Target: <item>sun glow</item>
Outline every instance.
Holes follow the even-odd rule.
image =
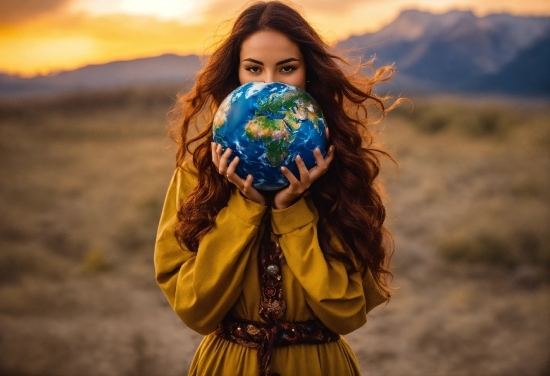
[[[102,0],[97,1],[81,0],[77,0],[72,6],[73,11],[83,11],[93,15],[125,14],[131,16],[152,16],[162,20],[177,20],[185,24],[192,24],[205,21],[202,17],[202,11],[208,2],[197,0],[159,0],[155,1],[145,0],[112,0],[108,1]]]
[[[192,20],[197,21],[199,10],[199,4],[189,1],[170,1],[130,0],[123,0],[119,8],[125,13],[129,14],[148,15],[154,15],[162,19],[180,19],[184,22]]]
[[[10,74],[17,74],[23,76],[30,76],[38,74],[47,74],[62,69],[74,69],[85,65],[96,56],[96,50],[94,40],[84,37],[66,37],[62,38],[58,37],[52,38],[28,37],[29,38],[0,39],[0,51],[17,51],[19,54],[5,54],[2,58],[2,65],[1,69]],[[10,69],[7,67],[14,67]]]

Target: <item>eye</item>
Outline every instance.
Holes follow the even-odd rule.
[[[296,70],[297,68],[293,66],[286,66],[282,67],[280,71],[283,73],[290,73]]]
[[[250,73],[255,74],[260,73],[261,70],[260,67],[256,66],[251,66],[244,69],[250,72]]]

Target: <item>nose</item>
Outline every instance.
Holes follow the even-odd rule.
[[[267,71],[266,70],[264,77],[264,81],[265,83],[269,83],[274,82],[274,76],[273,72]]]

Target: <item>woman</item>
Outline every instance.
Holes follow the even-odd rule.
[[[342,70],[342,60],[328,52],[328,47],[300,14],[287,5],[275,1],[254,3],[239,15],[229,35],[210,57],[191,91],[181,98],[182,116],[176,135],[179,145],[176,170],[169,187],[159,227],[155,252],[156,279],[174,310],[187,326],[205,336],[196,352],[189,375],[360,375],[359,367],[352,351],[341,335],[349,333],[365,324],[367,312],[390,297],[388,264],[391,254],[391,237],[384,227],[385,210],[375,180],[379,171],[378,150],[372,148],[373,138],[367,128],[367,106],[385,114],[383,101],[372,93],[372,85],[392,77],[392,67],[375,70],[372,79],[356,72],[348,77]],[[330,131],[330,149],[324,158],[317,149],[314,154],[317,164],[309,171],[298,157],[299,178],[283,168],[290,185],[272,194],[253,189],[253,175],[243,179],[235,173],[238,157],[228,164],[231,150],[212,143],[212,118],[221,101],[238,86],[251,81],[281,82],[303,88],[320,104]],[[191,135],[200,125],[199,134]]]

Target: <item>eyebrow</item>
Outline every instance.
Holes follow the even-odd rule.
[[[300,61],[299,59],[295,58],[289,58],[284,60],[283,60],[276,63],[275,65],[277,66],[285,64],[291,62],[296,61]],[[246,58],[242,60],[245,61],[249,61],[259,65],[264,65],[263,62],[250,58]]]

